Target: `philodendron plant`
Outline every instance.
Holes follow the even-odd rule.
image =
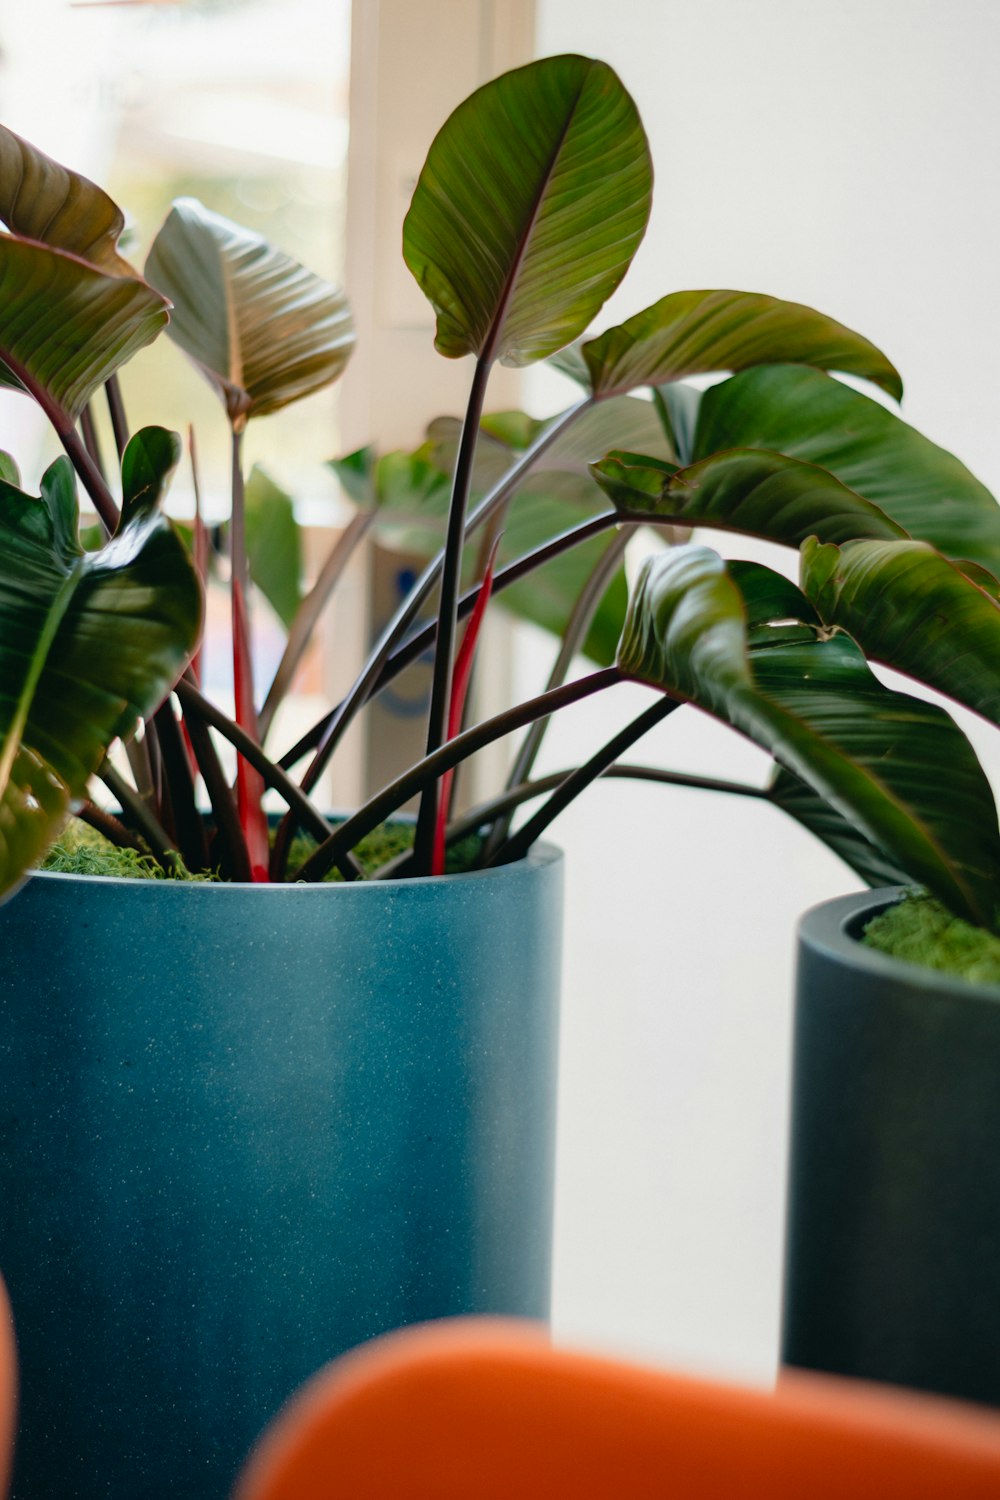
[[[471,395],[462,421],[437,421],[417,454],[356,453],[334,465],[357,511],[307,591],[300,584],[290,502],[259,472],[244,486],[241,445],[246,424],[328,384],[344,371],[354,337],[344,296],[257,237],[186,199],[174,206],[140,275],[117,252],[123,217],[101,189],[4,131],[0,155],[0,377],[39,402],[66,449],[29,496],[8,457],[0,470],[0,889],[12,889],[74,809],[117,842],[147,849],[167,872],[208,870],[233,880],[422,877],[442,871],[449,844],[475,831],[480,866],[520,858],[566,804],[601,774],[712,784],[622,760],[647,729],[690,703],[726,722],[772,753],[776,770],[763,795],[807,826],[872,882],[902,876],[926,884],[959,914],[989,926],[997,920],[1000,843],[993,797],[970,744],[943,709],[881,685],[867,659],[901,669],[996,721],[1000,710],[1000,508],[963,465],[831,372],[850,374],[899,399],[901,377],[874,344],[823,314],[767,295],[722,290],[676,292],[595,337],[585,331],[624,276],[651,212],[652,166],[637,108],[609,66],[563,55],[514,70],[477,91],[452,114],[432,144],[405,222],[402,255],[436,312],[438,353],[471,359]],[[202,694],[196,658],[208,540],[199,518],[187,542],[162,515],[159,502],[182,452],[178,437],[158,427],[129,435],[118,370],[165,328],[218,392],[233,434],[232,514],[227,529],[235,692],[232,718]],[[277,755],[262,747],[312,631],[354,547],[375,524],[406,525],[430,559],[343,698],[295,745]],[[432,648],[434,667],[425,756],[344,821],[331,825],[310,795],[353,718],[404,666]],[[467,724],[469,678],[484,611],[507,603],[561,637],[547,690],[485,722]],[[546,719],[567,704],[630,680],[650,686],[649,707],[559,775],[531,778]],[[580,384],[579,400],[551,420],[484,414],[492,366],[550,359]],[[525,729],[506,785],[464,818],[450,817],[450,774],[473,751]],[[744,533],[800,549],[800,583],[685,540],[692,528]],[[285,656],[266,692],[253,676],[252,615],[256,590],[270,595],[289,631]],[[412,848],[374,870],[358,860],[358,844],[413,795],[420,799]],[[121,474],[101,468],[92,417],[98,398],[109,403]],[[623,552],[638,527],[662,538],[626,597]],[[77,535],[77,481],[98,513],[104,539],[87,551]],[[273,839],[260,803],[270,786],[288,809]],[[95,776],[112,790],[121,819],[90,800]],[[219,765],[219,738],[236,748],[236,785]],[[131,776],[107,759],[116,737],[126,741]],[[701,395],[686,379],[724,371],[730,376]],[[594,669],[571,680],[570,661],[582,650]]]

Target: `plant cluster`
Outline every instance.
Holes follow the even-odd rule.
[[[767,798],[834,848],[867,880],[917,880],[961,916],[990,927],[997,921],[1000,834],[990,786],[968,741],[944,709],[882,685],[868,661],[894,666],[997,722],[1000,711],[1000,508],[968,469],[833,371],[902,396],[900,375],[874,344],[820,312],[758,292],[679,291],[593,337],[586,330],[626,273],[650,214],[653,171],[636,106],[609,66],[580,56],[547,58],[493,80],[458,107],[433,141],[404,225],[403,257],[435,310],[439,354],[473,360],[465,419],[435,422],[417,454],[356,453],[334,465],[357,510],[308,590],[253,539],[294,528],[289,500],[258,474],[244,485],[241,441],[247,424],[338,379],[354,344],[345,296],[261,239],[186,199],[174,205],[140,274],[118,254],[123,215],[101,190],[4,129],[0,147],[0,378],[39,403],[65,447],[33,496],[23,493],[13,459],[0,456],[0,890],[12,890],[75,809],[117,843],[234,880],[419,877],[442,871],[448,844],[477,830],[481,865],[520,858],[570,800],[602,774],[685,780]],[[130,436],[117,371],[165,328],[213,385],[232,429],[232,510],[227,529],[236,711],[226,715],[201,692],[197,652],[210,539],[199,517],[188,540],[163,515],[160,502],[183,449],[178,435],[150,426]],[[347,561],[372,526],[405,524],[429,561],[341,702],[281,755],[264,748],[275,714]],[[350,722],[404,667],[432,648],[434,663],[425,757],[334,827],[311,796]],[[644,733],[683,705],[700,707],[771,753],[775,774],[762,790],[659,772],[623,759]],[[468,688],[483,614],[497,604],[512,607],[560,636],[546,691],[486,722],[468,724]],[[628,679],[651,687],[650,705],[607,743],[559,775],[533,778],[533,763],[550,714]],[[581,388],[574,405],[543,423],[516,413],[485,415],[491,368],[550,359]],[[464,818],[450,816],[450,776],[469,754],[524,729],[506,786]],[[742,533],[799,549],[801,582],[686,540],[693,528]],[[253,583],[272,598],[289,631],[284,658],[265,693],[254,680],[251,615]],[[372,872],[358,863],[357,844],[412,796],[420,797],[413,845]],[[663,543],[627,590],[622,558],[637,528],[652,529]],[[101,464],[92,412],[104,393],[119,454],[116,474]],[[89,550],[78,536],[78,481],[98,514],[102,535]],[[288,809],[272,839],[261,802],[269,786]],[[89,800],[96,774],[127,816],[119,820]],[[219,762],[219,736],[236,749],[235,787]],[[107,760],[117,738],[127,745],[130,777]],[[729,377],[701,392],[689,379],[721,372]],[[570,662],[582,650],[593,670],[571,679]]]

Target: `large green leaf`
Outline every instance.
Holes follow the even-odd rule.
[[[903,394],[901,377],[883,353],[867,339],[809,307],[761,294],[727,290],[699,290],[673,293],[580,347],[590,391],[600,399],[644,386],[657,386],[699,373],[742,370],[750,366],[793,362],[863,376],[897,398]],[[579,361],[555,361],[570,375],[579,376]]]
[[[8,371],[5,382],[26,390],[73,420],[79,415],[96,389],[137,351],[154,339],[168,321],[168,302],[143,281],[129,277],[107,274],[73,255],[9,235],[0,235],[0,358]]]
[[[403,258],[437,313],[436,347],[449,358],[471,354],[519,366],[546,356],[579,335],[621,280],[645,231],[650,205],[652,170],[646,138],[633,101],[607,64],[568,54],[545,59],[507,73],[480,88],[453,112],[432,143],[404,224]]]
[[[995,923],[1000,889],[1000,833],[990,787],[968,740],[942,709],[883,687],[870,671],[858,646],[845,634],[826,636],[804,629],[757,629],[749,643],[746,617],[758,615],[755,594],[773,589],[767,570],[747,565],[738,588],[720,558],[706,548],[685,546],[646,563],[634,591],[618,652],[623,672],[696,704],[760,744],[896,865],[927,886],[960,915],[987,926]]]
[[[768,798],[777,806],[818,838],[872,887],[912,883],[906,871],[872,844],[846,819],[808,785],[778,765],[768,788]]]
[[[995,597],[926,543],[855,541],[842,546],[822,545],[813,538],[802,549],[802,586],[825,624],[842,627],[859,643],[867,656],[927,683],[1000,725],[1000,605]]]
[[[47,471],[37,500],[0,481],[0,894],[9,891],[44,850],[74,800],[82,798],[109,745],[157,707],[181,671],[196,642],[201,616],[201,590],[182,542],[152,504],[135,503],[114,537],[98,553],[82,553],[76,538],[78,514],[74,480],[68,460],[62,458]]]
[[[174,303],[169,335],[193,359],[219,393],[233,422],[272,412],[329,384],[342,373],[355,343],[351,314],[344,294],[253,233],[185,198],[176,202],[154,242],[145,266],[146,277]]]
[[[119,206],[91,180],[60,164],[4,126],[0,125],[0,218],[13,234],[71,253],[111,275],[135,277],[135,270],[118,254],[117,246],[126,224]]]
[[[301,531],[295,518],[292,499],[256,464],[246,482],[244,503],[247,558],[251,580],[264,595],[286,628],[290,630],[302,598],[303,551]]]
[[[1000,568],[1000,508],[991,494],[958,459],[926,438],[876,402],[820,372],[788,365],[750,369],[709,389],[701,399],[692,459],[698,460],[732,448],[756,447],[775,451],[827,469],[851,489],[879,507],[914,538],[931,542],[952,558],[970,558],[996,573]]]
[[[688,526],[704,526],[736,531],[796,547],[812,534],[833,542],[859,537],[902,538],[906,533],[875,506],[845,486],[825,469],[758,448],[728,451],[682,469],[649,456],[613,451],[590,471],[624,517],[668,521]]]

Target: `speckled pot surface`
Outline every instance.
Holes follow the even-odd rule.
[[[801,923],[795,1025],[783,1356],[787,1363],[1000,1404],[1000,986],[974,984],[890,958],[857,942],[864,924],[900,896],[901,891],[877,891],[829,902],[807,914]]]
[[[562,861],[545,847],[513,867],[432,881],[264,888],[34,876],[0,914],[0,1267],[11,1288],[24,1382],[14,1484],[16,1500],[223,1500],[251,1440],[297,1384],[338,1352],[401,1323],[457,1313],[498,1312],[545,1317],[549,1294]]]

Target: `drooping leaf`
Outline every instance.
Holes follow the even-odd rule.
[[[9,235],[0,235],[0,359],[6,368],[5,383],[24,389],[75,421],[95,390],[142,347],[151,342],[168,322],[168,302],[139,279],[108,274],[71,255]]]
[[[931,542],[948,556],[974,560],[996,573],[1000,567],[1000,505],[962,463],[873,400],[818,371],[792,366],[775,366],[746,371],[707,390],[701,399],[693,459],[700,460],[726,449],[751,447],[768,449],[825,468],[857,493],[876,505],[912,537]]]
[[[644,455],[614,451],[590,470],[619,511],[633,518],[663,519],[690,526],[716,527],[798,547],[811,534],[833,542],[859,537],[902,538],[906,533],[870,502],[858,495],[823,468],[758,448],[726,451],[683,469]]]
[[[43,477],[41,499],[29,496],[0,481],[0,894],[10,891],[51,840],[74,800],[84,797],[88,781],[114,739],[127,733],[165,697],[197,640],[201,616],[201,591],[185,550],[168,521],[153,510],[137,511],[98,553],[83,553],[76,540],[77,508],[74,481],[68,459],[58,459]]]
[[[302,539],[291,498],[256,464],[245,483],[244,514],[248,566],[252,581],[262,592],[286,628],[290,629],[302,598]]]
[[[122,515],[126,520],[137,514],[143,513],[159,505],[182,456],[182,444],[178,434],[158,426],[148,426],[135,433],[129,441],[122,457],[122,490],[123,494]]]
[[[888,886],[911,883],[911,878],[907,872],[873,845],[846,819],[808,785],[778,765],[768,788],[768,796],[771,801],[824,843],[872,887]]]
[[[823,545],[813,539],[802,548],[802,586],[824,623],[841,627],[857,641],[868,657],[915,677],[1000,725],[1000,604],[995,597],[926,543],[855,541],[840,547]]]
[[[120,208],[102,189],[81,174],[63,166],[7,128],[0,125],[0,219],[15,236],[40,242],[74,255],[113,276],[136,277],[134,269],[118,253],[119,241],[126,224]]]
[[[772,589],[766,570],[747,565],[738,589],[719,556],[700,546],[671,549],[645,565],[633,593],[618,655],[623,672],[693,702],[761,745],[897,865],[937,894],[953,911],[985,926],[995,923],[1000,859],[1000,833],[990,787],[968,740],[942,709],[883,687],[871,673],[859,648],[844,633],[828,637],[805,631],[792,638],[784,627],[775,630],[773,645],[759,628],[748,646],[746,594],[751,598],[750,614],[756,615],[755,594]]]
[[[272,412],[331,383],[342,373],[355,343],[353,325],[345,295],[257,235],[212,212],[192,198],[177,200],[155,240],[145,266],[146,278],[174,303],[169,335],[190,356],[220,394],[231,420],[239,424],[249,417]]]
[[[866,338],[809,307],[762,294],[728,290],[699,290],[673,293],[581,346],[580,352],[587,369],[589,390],[600,399],[646,386],[658,386],[696,374],[740,370],[761,364],[796,363],[865,377],[898,399],[902,394],[902,379],[884,354]],[[556,361],[565,373],[578,374],[580,363]]]
[[[437,313],[436,348],[450,358],[470,354],[518,366],[546,356],[580,334],[622,278],[643,235],[649,214],[652,172],[647,142],[633,101],[607,64],[568,54],[544,59],[507,73],[480,88],[453,112],[432,143],[404,224],[403,258]]]

